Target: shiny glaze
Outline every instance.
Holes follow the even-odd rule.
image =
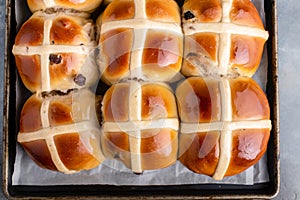
[[[36,18],[32,18],[25,22],[20,29],[15,39],[15,45],[20,45],[25,46],[23,45],[34,46],[40,45],[42,44],[44,35],[43,36],[44,26],[44,19],[35,17]]]
[[[240,78],[238,79],[232,79],[230,80],[232,99],[232,106],[233,116],[232,114],[233,121],[246,120],[251,120],[270,119],[270,110],[269,106],[268,101],[264,93],[259,86],[255,81],[249,78]]]
[[[267,144],[269,139],[270,133],[270,129],[249,129],[247,130],[239,130],[233,131],[233,135],[232,152],[230,164],[225,176],[233,175],[241,172],[245,170],[258,162],[265,152],[267,148]]]
[[[72,87],[75,83],[73,81],[77,74],[77,73],[84,63],[86,59],[86,55],[81,55],[74,53],[61,53],[58,55],[54,51],[49,57],[50,89],[64,89]],[[61,13],[56,17],[52,18],[53,22],[50,31],[50,45],[82,45],[87,44],[90,40],[88,34],[83,30],[82,26],[87,24],[85,20],[78,17],[67,16]],[[25,56],[19,55],[15,55],[16,64],[22,80],[27,88],[33,92],[41,89],[41,63],[39,55]],[[43,40],[44,22],[49,19],[49,16],[39,17],[35,15],[31,18],[30,18],[20,30],[16,39],[16,45],[25,45],[43,48],[42,43]],[[56,64],[50,61],[50,56],[55,55],[61,56],[61,61]]]
[[[127,134],[123,132],[115,132],[113,133],[110,132],[102,134],[102,138],[101,140],[103,152],[106,157],[120,159],[118,160],[122,161],[129,169],[131,165],[130,156],[130,151],[129,138],[128,134]]]
[[[219,140],[220,134],[216,131],[212,132],[205,133],[189,134],[181,134],[180,136],[179,159],[181,163],[194,172],[211,176],[213,175],[217,166],[219,158]]]
[[[27,134],[26,132],[38,131],[43,129],[41,121],[41,106],[44,101],[49,101],[48,116],[46,113],[42,113],[45,117],[49,119],[49,123],[50,127],[44,127],[47,131],[52,128],[62,125],[71,125],[76,122],[73,118],[80,122],[90,119],[90,117],[94,115],[89,113],[94,111],[91,110],[92,102],[87,102],[88,105],[81,105],[85,101],[89,101],[94,97],[92,93],[86,90],[82,90],[80,93],[75,92],[70,93],[67,95],[59,95],[54,92],[53,96],[47,96],[43,98],[35,94],[26,102],[22,110],[20,121],[20,134]],[[95,167],[103,160],[102,153],[99,148],[100,142],[98,137],[91,137],[83,142],[82,138],[83,132],[76,133],[64,133],[54,136],[53,137],[55,143],[55,147],[61,160],[69,170],[77,170],[90,169]],[[30,156],[39,166],[53,170],[58,170],[53,163],[49,150],[50,144],[46,144],[45,140],[33,140],[29,142],[22,142],[21,144]],[[40,136],[45,137],[45,134],[50,134],[54,132],[42,132]],[[78,99],[81,94],[84,100]]]
[[[265,39],[256,37],[237,35],[231,35],[231,45],[229,63],[229,67],[227,71],[221,72],[217,67],[222,63],[218,63],[218,54],[220,53],[219,38],[214,42],[208,35],[211,33],[206,33],[207,35],[203,40],[206,44],[200,44],[203,49],[201,53],[193,54],[195,50],[187,46],[190,36],[186,37],[185,42],[186,45],[185,50],[185,59],[183,63],[182,72],[185,76],[206,75],[214,74],[218,75],[227,73],[229,74],[247,76],[251,77],[256,71],[259,65],[262,56]],[[192,24],[188,27],[193,30],[193,23],[207,23],[218,22],[223,23],[221,19],[223,14],[222,1],[218,0],[186,0],[183,7],[183,22],[185,25]],[[229,14],[230,22],[224,22],[227,23],[232,23],[247,27],[247,26],[264,30],[261,18],[254,5],[250,0],[233,0],[232,6]],[[206,46],[211,46],[211,49],[206,48]],[[187,57],[190,52],[191,57]]]
[[[172,70],[175,72],[180,71],[181,65],[182,45],[180,37],[177,36],[170,33],[160,32],[162,31],[149,30],[146,39],[143,52],[142,65],[143,63],[143,70],[146,70],[152,76],[158,76],[163,73],[169,72],[165,70]]]
[[[73,5],[79,5],[77,6],[81,5],[81,6],[87,3],[87,2],[91,2],[93,1],[85,0],[56,0],[54,1],[58,3],[58,4]]]
[[[151,130],[145,130],[141,132],[142,139],[141,140],[141,151],[140,149],[141,154],[142,168],[145,170],[150,170],[163,168],[168,166],[176,162],[177,158],[178,143],[177,132],[173,130],[169,129],[153,129]]]
[[[141,130],[141,147],[140,149],[142,166],[142,170],[151,170],[166,167],[176,162],[177,158],[177,150],[178,146],[177,131],[162,128],[162,129]],[[171,90],[163,85],[149,83],[142,85],[142,120],[147,120],[165,118],[177,118],[177,110],[174,96]],[[128,107],[133,97],[129,95],[129,83],[119,83],[119,84],[112,86],[106,93],[103,100],[103,113],[105,122],[122,121],[128,121],[129,108]],[[131,156],[129,140],[130,133],[120,132],[105,132],[102,136],[102,147],[105,155],[111,158],[115,158],[120,160],[129,168],[131,168]],[[111,111],[114,107],[115,112]]]
[[[59,7],[66,8],[70,9],[70,8],[82,11],[86,11],[90,12],[94,10],[95,8],[99,6],[102,1],[103,0],[54,0],[55,6],[53,7]],[[30,8],[32,12],[39,10],[46,9],[45,0],[27,0],[29,7]]]
[[[62,59],[61,63],[57,64],[51,64],[49,60],[50,67],[49,65],[49,69],[52,86],[57,85],[57,87],[65,81],[72,81],[77,74],[79,70],[79,69],[84,63],[85,57],[87,56],[73,53],[60,53],[62,54],[58,54],[62,57]]]
[[[263,51],[264,45],[265,40],[261,38],[257,38],[253,37],[238,35],[232,35],[231,38],[231,49],[230,62],[232,65],[231,69],[232,68],[238,68],[242,71],[245,71],[251,74],[253,74],[259,66]]]
[[[196,75],[200,73],[209,73],[210,71],[214,71],[218,64],[219,34],[211,33],[197,33],[189,36],[185,36],[185,49],[182,70],[183,75],[187,76],[191,76]]]
[[[219,0],[208,0],[210,1],[204,0],[186,0],[183,6],[183,13],[190,11],[196,17],[199,22],[219,22],[221,21],[222,13],[221,1]]]
[[[47,146],[46,141],[42,140],[37,140],[35,141],[29,142],[25,142],[21,144],[27,153],[36,164],[41,167],[44,168],[56,171],[57,169],[52,160],[51,155]],[[36,120],[31,120],[34,121]]]
[[[57,100],[58,101],[51,101],[49,108],[49,121],[51,126],[57,126],[66,124],[70,124],[74,122],[72,116],[72,103],[70,100],[69,102]]]
[[[78,133],[67,133],[69,134],[59,135],[54,137],[55,144],[59,155],[61,160],[66,167],[70,170],[77,170],[90,169],[95,167],[100,163],[95,157],[90,154],[93,152],[89,152],[81,141],[79,136]]]
[[[165,118],[172,118],[176,117],[177,119],[177,110],[176,105],[175,98],[172,92],[167,88],[161,85],[155,84],[148,84],[142,86],[142,102],[141,106],[142,112],[142,120],[147,120]]]
[[[180,24],[180,14],[178,6],[175,1],[171,0],[146,0],[146,14],[148,19],[156,21],[171,22],[175,22],[179,24]]]
[[[69,17],[59,17],[54,20],[53,21],[52,26],[50,32],[50,40],[52,44],[77,45],[88,42],[86,40],[86,39],[82,33],[82,29],[81,25]]]
[[[41,129],[42,125],[40,113],[41,106],[42,102],[41,99],[36,98],[36,96],[34,95],[27,100],[22,109],[20,116],[20,133],[22,134],[26,134],[26,132],[28,132],[37,131]]]
[[[219,149],[219,132],[212,132],[197,134],[180,134],[179,160],[191,170],[197,173],[204,174],[212,176],[218,163]],[[269,105],[266,97],[264,93],[257,83],[253,79],[245,77],[234,78],[228,79],[230,84],[232,104],[232,121],[236,122],[241,121],[260,120],[269,119],[270,115]],[[239,173],[258,162],[265,152],[269,138],[270,133],[269,129],[258,129],[245,129],[232,131],[232,153],[229,167],[225,175],[228,176],[234,175]],[[197,110],[194,105],[191,109],[190,103],[193,99],[197,103],[195,96],[199,96],[195,88],[198,90],[201,95],[207,96],[208,92],[208,88],[218,88],[218,80],[214,82],[209,82],[209,79],[204,79],[195,77],[187,79],[187,80],[177,88],[176,94],[178,102],[180,115],[183,122],[189,122],[188,118],[191,112]],[[211,113],[213,109],[207,109],[208,108],[216,103],[211,103],[207,105],[202,105]],[[192,87],[195,91],[194,96],[189,96],[187,91],[191,91]],[[189,109],[183,107],[186,98],[188,101]],[[216,93],[218,94],[221,92],[217,90]],[[200,104],[200,111],[201,109],[201,102]]]
[[[111,30],[101,35],[100,39],[102,46],[102,50],[101,48],[103,58],[107,66],[102,66],[105,67],[105,76],[109,78],[110,80],[117,81],[127,74],[129,72],[129,68],[131,48],[133,43],[133,33],[131,29],[119,29]]]
[[[135,8],[134,1],[132,0],[124,1],[120,0],[116,0],[111,3],[108,6],[103,13],[102,18],[102,23],[105,23],[111,21],[123,20],[130,19],[134,18],[135,12]]]
[[[260,16],[252,2],[248,0],[233,0],[233,3],[232,8],[230,14],[231,21],[237,24],[245,25],[259,28],[264,29]]]
[[[217,51],[218,47],[219,35],[218,34],[210,33],[198,33],[191,36],[186,36],[185,39],[185,48],[190,50],[189,51],[189,52],[194,53],[199,53],[207,57],[208,57],[214,61],[217,61]]]
[[[176,91],[176,95],[178,103],[178,109],[180,116],[182,122],[198,122],[205,123],[220,120],[220,99],[218,86],[218,82],[214,81],[215,80],[204,79],[197,77],[193,77],[186,80],[181,84],[178,87]]]
[[[36,89],[40,88],[41,80],[40,58],[40,56],[39,55],[27,56],[15,55],[15,59],[17,68],[21,78],[24,83],[31,91],[35,91]]]
[[[129,95],[129,84],[119,84],[111,87],[106,93],[103,100],[103,117],[105,122],[124,121],[128,121],[129,117],[128,115],[129,111],[128,103]]]

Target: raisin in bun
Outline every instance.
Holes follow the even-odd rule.
[[[30,19],[23,24],[18,33],[15,39],[15,43],[13,47],[13,52],[15,56],[16,65],[24,85],[32,92],[59,90],[63,91],[74,88],[80,88],[87,87],[93,84],[98,80],[99,72],[94,60],[94,56],[95,38],[93,22],[85,18],[88,14],[80,13],[65,12],[60,9],[53,12],[35,12]]]
[[[249,0],[232,0],[226,1],[210,0],[206,1],[190,0],[186,0],[183,6],[183,29],[185,36],[185,45],[184,60],[182,69],[182,73],[187,76],[228,75],[238,75],[251,77],[255,72],[259,66],[265,43],[268,37],[268,32],[265,31],[262,21],[253,3]]]
[[[91,169],[99,165],[104,159],[100,147],[100,129],[96,114],[95,101],[95,95],[89,91],[84,89],[79,91],[74,91],[64,94],[60,93],[43,97],[39,95],[35,94],[30,97],[24,105],[20,117],[20,131],[18,135],[18,141],[33,160],[36,163],[41,167],[52,170],[63,172],[68,174],[78,172],[78,171]]]
[[[204,79],[197,77],[193,77],[186,80],[177,87],[176,94],[181,122],[181,126],[179,148],[179,159],[181,163],[194,172],[211,176],[216,180],[220,180],[225,176],[229,176],[237,174],[256,164],[266,151],[271,127],[269,104],[264,93],[256,82],[250,78],[241,77],[234,79]]]
[[[103,124],[103,132],[101,140],[104,154],[107,158],[116,158],[122,162],[135,173],[141,173],[145,170],[153,170],[167,167],[175,163],[177,159],[178,141],[177,135],[179,123],[178,124],[176,101],[173,93],[168,86],[156,83],[141,83],[133,81],[129,82],[115,84],[108,90],[104,96],[102,104]]]
[[[97,60],[99,64],[102,78],[107,84],[112,84],[124,79],[131,79],[136,78],[148,81],[160,81],[167,82],[173,80],[181,68],[183,45],[183,40],[179,8],[175,1],[171,0],[116,0],[109,4],[101,16],[97,20],[100,32],[100,36],[99,43],[100,53]]]
[[[102,0],[27,0],[28,5],[31,11],[34,12],[40,10],[44,10],[50,8],[61,8],[78,10],[79,11],[92,12],[101,4]]]

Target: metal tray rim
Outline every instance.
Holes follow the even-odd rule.
[[[78,197],[68,195],[56,196],[65,199],[113,199],[141,199],[145,198],[150,199],[158,199],[162,198],[167,199],[213,199],[239,199],[243,198],[248,199],[267,199],[274,198],[279,193],[280,181],[280,156],[279,152],[280,148],[279,141],[279,98],[278,75],[278,65],[277,26],[277,0],[265,0],[270,1],[270,5],[272,5],[271,17],[272,28],[269,33],[271,40],[267,43],[272,50],[272,70],[269,69],[268,76],[268,84],[271,84],[273,90],[268,93],[272,98],[273,104],[273,110],[272,110],[274,119],[273,122],[273,135],[275,142],[274,154],[275,158],[275,172],[274,183],[275,181],[274,189],[271,194],[245,194],[219,195],[221,194],[198,196],[188,196],[184,195],[172,196],[161,195],[157,196],[156,195],[138,196],[134,195],[124,196],[111,196],[85,195]],[[9,173],[9,123],[9,117],[10,97],[12,89],[10,85],[11,77],[10,71],[11,43],[11,34],[12,10],[11,6],[14,0],[6,0],[6,7],[5,16],[6,20],[5,27],[5,47],[4,82],[4,96],[3,103],[4,107],[3,109],[4,113],[3,140],[4,146],[2,154],[3,164],[2,175],[3,173],[2,189],[5,196],[9,199],[39,199],[42,197],[34,196],[12,196],[9,190],[9,185],[8,181]],[[47,197],[47,199],[53,199],[57,197]],[[270,80],[273,83],[269,83]]]

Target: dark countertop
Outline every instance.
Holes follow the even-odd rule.
[[[300,16],[299,12],[300,8],[300,1],[292,0],[286,0],[284,1],[278,1],[278,25],[279,33],[278,37],[279,51],[279,71],[280,105],[280,119],[281,161],[281,181],[280,194],[274,199],[300,199],[300,171],[300,161],[298,154],[300,151],[300,144],[296,141],[300,141],[300,126],[297,126],[299,118],[300,108],[300,88],[300,70],[297,59],[300,55],[300,39],[299,35],[300,31]],[[0,0],[0,28],[0,73],[2,77],[0,80],[0,106],[3,107],[3,88],[4,52],[4,47],[5,11],[5,0]],[[0,119],[0,129],[3,130],[3,118]],[[2,192],[0,194],[0,199],[5,199]],[[3,116],[3,110],[0,108],[0,116]],[[2,145],[0,145],[0,152],[2,152]],[[2,181],[2,173],[0,173],[1,183]],[[2,141],[2,133],[0,138]]]

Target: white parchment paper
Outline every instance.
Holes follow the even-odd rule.
[[[194,173],[190,171],[177,161],[174,165],[164,169],[151,171],[146,171],[140,175],[135,175],[121,163],[116,160],[107,160],[98,167],[92,170],[80,172],[80,173],[68,175],[43,169],[39,167],[32,161],[19,144],[18,143],[16,150],[16,156],[12,181],[12,185],[84,185],[88,184],[119,185],[172,185],[195,184],[217,183],[232,184],[240,184],[251,185],[256,183],[267,182],[269,181],[269,177],[267,167],[267,159],[266,155],[254,166],[242,173],[231,177],[226,177],[221,181],[217,181],[207,176]],[[254,76],[254,78],[265,91],[267,79],[267,68],[268,64],[266,51],[265,50],[259,69]],[[18,26],[24,22],[24,14],[21,13],[22,7],[20,1],[16,1],[16,17]],[[264,0],[253,0],[253,2],[257,8],[264,21]]]

